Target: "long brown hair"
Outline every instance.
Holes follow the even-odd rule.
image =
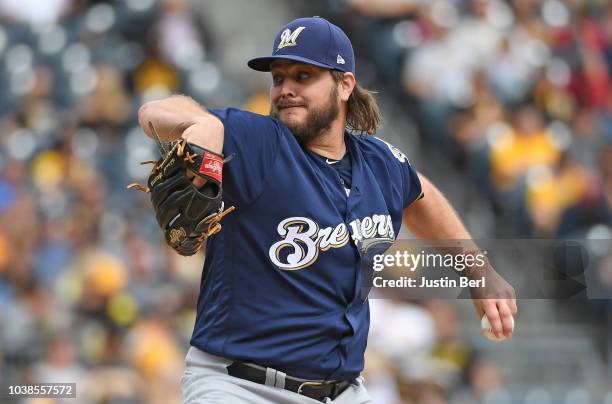
[[[374,96],[375,92],[362,88],[357,82],[348,100],[347,117],[347,127],[351,130],[357,132],[366,133],[371,135],[377,132],[381,123],[381,117],[378,105]],[[340,82],[344,75],[343,71],[331,70],[332,77],[336,83]]]

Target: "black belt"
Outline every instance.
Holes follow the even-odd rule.
[[[229,375],[257,383],[281,388],[324,402],[328,396],[332,401],[341,394],[352,382],[350,381],[314,381],[296,378],[270,368],[266,368],[258,365],[239,362],[234,362],[227,367]]]

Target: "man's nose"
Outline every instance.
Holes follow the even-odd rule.
[[[295,83],[292,82],[292,80],[285,79],[281,85],[279,89],[279,95],[282,97],[294,97],[296,96]]]

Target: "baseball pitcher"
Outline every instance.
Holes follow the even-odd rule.
[[[369,325],[369,301],[359,292],[362,283],[360,267],[366,243],[393,242],[403,223],[420,239],[471,239],[446,199],[423,175],[419,174],[400,150],[374,136],[381,120],[374,96],[357,83],[353,50],[350,40],[340,28],[320,17],[296,19],[282,28],[275,38],[271,55],[250,60],[248,67],[271,74],[269,117],[233,108],[208,109],[183,95],[145,103],[139,111],[139,123],[148,136],[158,140],[163,157],[155,163],[146,188],[167,243],[180,254],[192,255],[205,245],[206,256],[202,274],[196,321],[181,383],[184,403],[338,403],[355,404],[372,402],[361,377]],[[495,299],[473,296],[477,314],[489,316],[495,334],[510,337],[512,316],[517,312],[513,288],[500,280]]]

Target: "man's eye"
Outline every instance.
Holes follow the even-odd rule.
[[[283,77],[279,75],[274,75],[273,78],[273,83],[274,85],[278,85],[282,83],[283,79]]]
[[[310,76],[310,74],[306,72],[299,72],[297,76],[299,80],[304,80],[309,78]]]

